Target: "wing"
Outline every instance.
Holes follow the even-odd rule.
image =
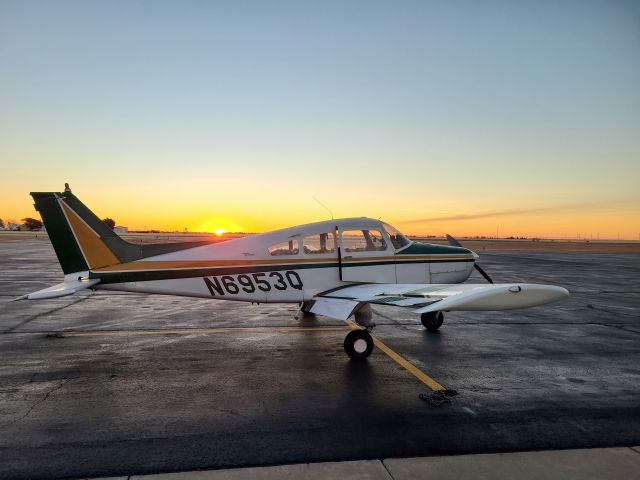
[[[414,312],[419,313],[438,311],[471,310],[504,310],[524,308],[542,305],[563,299],[569,296],[569,292],[561,287],[549,285],[513,283],[509,284],[362,284],[343,287],[325,292],[314,297],[314,304],[309,308],[310,312],[345,320],[352,314],[361,303],[366,303],[407,307],[415,307]]]

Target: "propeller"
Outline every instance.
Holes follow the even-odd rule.
[[[474,268],[490,283],[494,283],[490,276],[479,266],[477,262],[474,263]],[[462,244],[459,242],[453,237],[447,234],[446,237],[449,244],[453,246],[460,247],[464,248]]]

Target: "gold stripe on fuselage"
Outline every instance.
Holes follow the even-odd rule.
[[[186,260],[136,261],[94,269],[93,271],[98,273],[142,271],[166,270],[201,269],[207,268],[224,267],[262,266],[307,264],[334,263],[338,261],[337,257],[322,258],[304,258],[248,260],[240,259],[218,260]],[[463,254],[455,255],[413,255],[370,257],[343,258],[342,263],[377,262],[384,261],[402,263],[406,261],[421,261],[428,263],[435,260],[440,261],[450,260],[455,261],[473,259],[472,255]]]

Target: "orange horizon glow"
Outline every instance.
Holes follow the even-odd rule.
[[[109,217],[132,230],[180,232],[261,232],[328,219],[365,216],[386,221],[408,235],[619,239],[640,240],[640,101],[638,24],[617,2],[554,3],[510,2],[463,8],[451,3],[382,2],[375,8],[346,8],[339,2],[319,9],[312,3],[255,2],[250,10],[240,3],[195,2],[186,9],[176,2],[156,2],[151,16],[146,2],[38,2],[12,2],[2,11],[2,114],[0,118],[0,219],[37,218],[28,191],[62,191],[65,183],[100,218]],[[123,25],[122,17],[136,19]]]
[[[447,234],[463,237],[479,237],[574,238],[599,240],[640,240],[640,209],[635,201],[597,205],[548,207],[540,208],[522,207],[511,212],[498,209],[465,210],[463,205],[456,203],[453,208],[432,210],[397,210],[388,204],[377,205],[373,210],[370,205],[361,204],[339,209],[334,206],[336,218],[367,216],[388,222],[409,236],[443,236]],[[212,233],[219,236],[229,233],[258,233],[327,219],[327,213],[321,210],[312,201],[299,203],[284,211],[278,208],[279,200],[274,198],[269,202],[263,202],[259,211],[248,202],[215,207],[215,203],[209,206],[185,198],[183,203],[165,202],[161,194],[151,199],[141,194],[141,201],[132,209],[127,197],[108,199],[106,192],[96,195],[82,191],[75,194],[100,218],[112,217],[119,226],[126,226],[131,231],[155,230],[169,232]],[[13,219],[18,224],[23,217],[39,217],[22,195],[21,199],[13,197],[0,205],[0,217],[6,222]]]

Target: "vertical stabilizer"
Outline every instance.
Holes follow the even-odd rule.
[[[200,246],[211,243],[210,241],[160,244],[133,244],[126,241],[119,236],[77,198],[65,183],[65,192],[32,192],[36,210],[39,212],[59,261],[65,274],[91,270]]]
[[[35,208],[39,212],[61,266],[65,275],[76,272],[87,271],[89,266],[76,239],[59,201],[62,194],[51,192],[32,192],[31,195],[35,202]]]

